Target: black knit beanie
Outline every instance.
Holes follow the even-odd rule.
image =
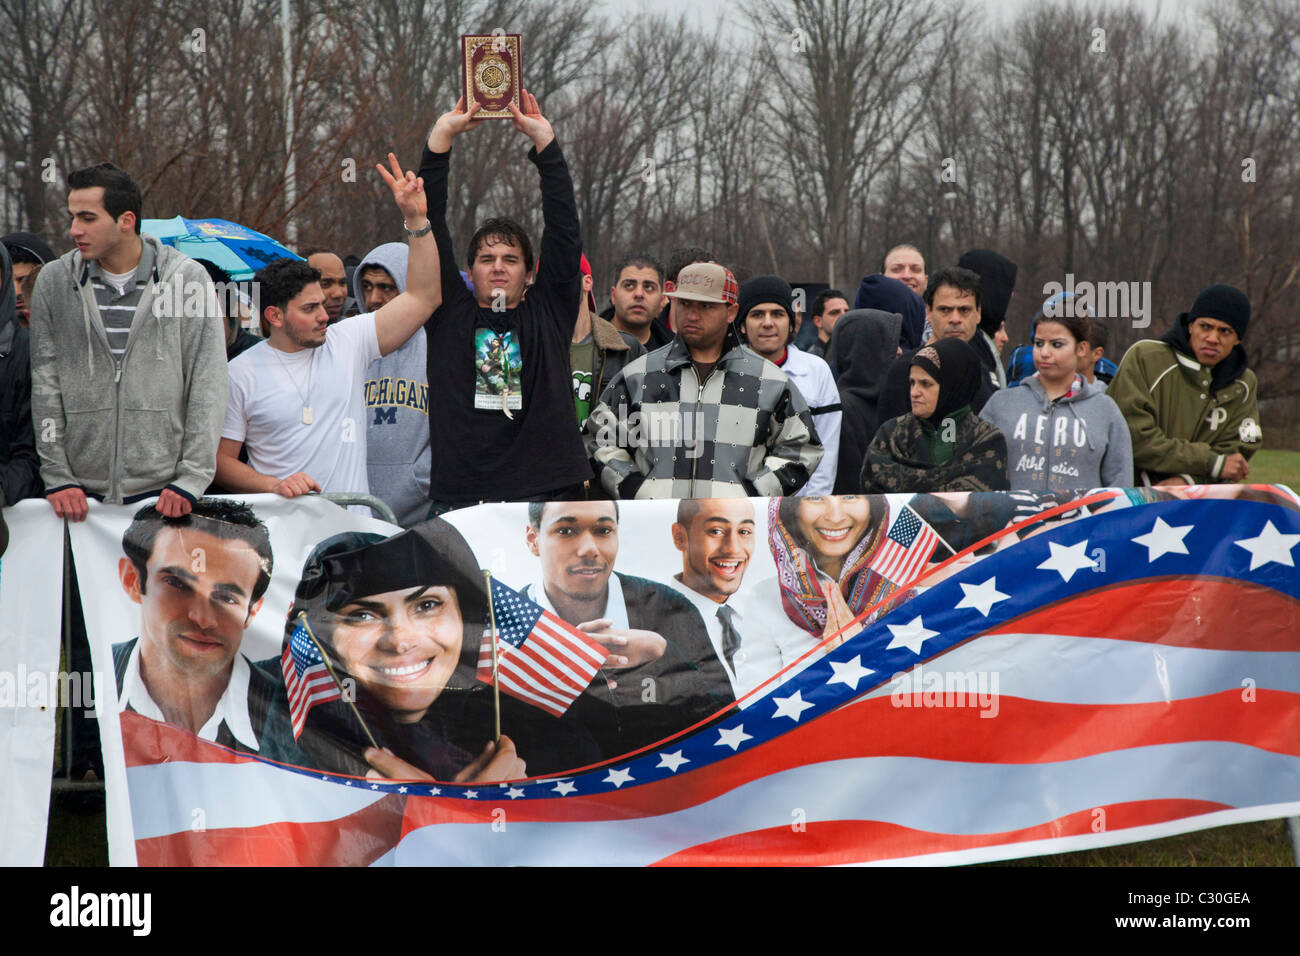
[[[764,275],[751,278],[740,286],[738,299],[737,326],[743,330],[745,320],[750,310],[761,304],[772,303],[782,306],[788,312],[792,330],[794,325],[793,292],[789,283],[778,275]]]
[[[1241,290],[1226,284],[1215,284],[1199,293],[1188,315],[1188,324],[1199,318],[1209,318],[1224,322],[1233,328],[1240,340],[1245,338],[1250,318],[1250,303],[1248,298]]]

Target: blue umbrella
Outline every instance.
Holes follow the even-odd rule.
[[[143,232],[154,236],[162,242],[195,259],[206,259],[226,271],[236,281],[251,279],[255,272],[274,259],[283,258],[302,259],[274,239],[235,223],[219,219],[186,219],[180,216],[169,219],[143,219],[141,226]]]

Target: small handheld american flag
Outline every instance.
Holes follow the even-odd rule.
[[[314,705],[340,699],[341,692],[309,631],[305,615],[301,615],[282,654],[281,663],[288,694],[291,720],[295,741],[301,736],[307,715]]]
[[[905,505],[891,523],[880,551],[870,565],[870,569],[895,584],[904,585],[910,583],[925,566],[940,542],[938,535],[913,509]]]
[[[493,609],[500,642],[497,675],[500,689],[523,701],[560,717],[588,685],[599,670],[609,653],[601,644],[518,592],[493,578],[490,585]],[[478,679],[491,684],[493,677],[492,640],[488,632],[481,647],[477,671]]]

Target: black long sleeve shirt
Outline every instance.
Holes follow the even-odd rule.
[[[574,426],[569,349],[581,296],[581,236],[572,180],[558,143],[554,141],[539,153],[533,148],[528,156],[540,173],[544,223],[539,273],[518,306],[501,311],[480,307],[458,272],[446,217],[450,153],[423,152],[420,169],[430,204],[428,213],[440,254],[443,302],[426,323],[430,438],[433,451],[429,497],[437,501],[519,500],[586,481],[592,476],[579,432]],[[508,385],[513,404],[507,417],[504,390]]]

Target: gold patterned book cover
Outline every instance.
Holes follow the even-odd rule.
[[[462,35],[462,90],[467,110],[476,99],[483,106],[475,118],[512,118],[507,104],[512,101],[519,107],[521,84],[521,34],[496,33],[487,35]]]

